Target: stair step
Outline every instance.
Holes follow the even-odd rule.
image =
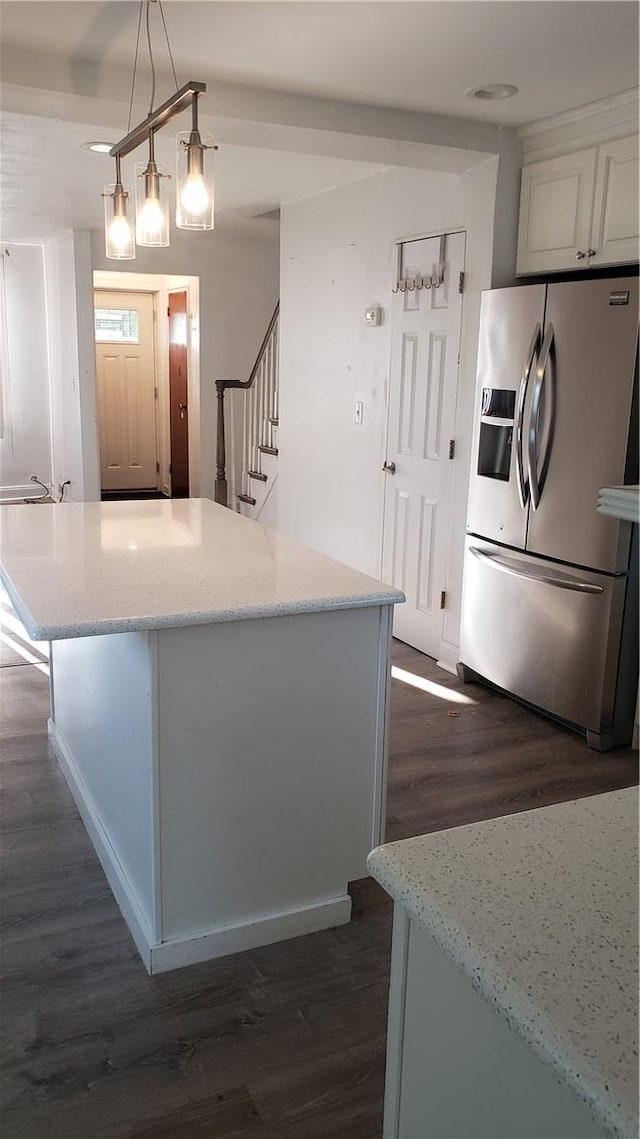
[[[276,456],[278,455],[278,448],[266,445],[259,445],[258,449],[261,453]]]
[[[248,505],[252,506],[256,506],[256,499],[249,495],[243,494],[238,494],[237,496],[238,500]]]
[[[269,421],[272,426],[278,427],[279,425],[279,418],[277,417],[269,417]]]
[[[266,482],[268,476],[264,473],[252,470],[247,471],[249,479],[253,479],[258,480],[262,482]]]

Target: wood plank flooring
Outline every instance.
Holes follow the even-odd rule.
[[[48,681],[40,671],[8,654],[2,669],[2,941],[3,987],[0,1036],[3,1075],[0,1135],[12,1139],[380,1139],[391,913],[388,897],[370,880],[353,885],[354,917],[346,926],[151,978],[144,971],[46,739]],[[393,683],[387,839],[394,839],[636,783],[638,754],[627,750],[600,756],[588,751],[583,740],[484,688],[466,687],[407,646],[394,644],[394,664],[445,689],[435,696],[398,680]],[[476,703],[454,703],[459,692]]]

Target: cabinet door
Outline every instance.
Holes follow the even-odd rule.
[[[591,266],[636,261],[639,256],[638,159],[639,155],[638,138],[634,135],[602,145],[598,150],[591,246],[595,251],[590,260]]]
[[[531,164],[523,168],[521,192],[517,274],[525,274],[584,267],[587,260],[577,255],[586,253],[591,233],[593,192],[597,151],[595,147],[568,155]]]

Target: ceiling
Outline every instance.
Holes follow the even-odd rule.
[[[632,0],[599,2],[570,0],[435,0],[403,2],[322,0],[207,2],[203,0],[163,0],[167,26],[180,80],[202,75],[267,88],[374,105],[475,118],[519,126],[635,86],[638,73],[638,5]],[[116,63],[132,66],[139,7],[133,0],[21,2],[10,0],[1,4],[3,42],[106,66]],[[493,104],[465,97],[467,88],[493,82],[515,84],[521,92],[512,100]],[[163,47],[161,26],[156,17],[158,52]]]
[[[525,125],[638,85],[638,7],[634,0],[445,0],[363,0],[347,3],[336,0],[224,0],[162,0],[179,83],[194,77],[208,82],[207,100],[229,85],[368,106],[451,116],[510,126]],[[107,119],[84,112],[82,123],[67,121],[56,106],[49,118],[22,114],[13,97],[10,113],[3,113],[2,219],[4,240],[40,240],[52,226],[100,226],[101,203],[95,199],[103,183],[112,181],[112,161],[83,152],[79,144],[97,136],[114,141],[123,132],[94,125]],[[0,36],[5,67],[20,51],[64,64],[68,95],[90,97],[102,77],[121,67],[131,75],[140,7],[137,0],[27,2],[6,0],[0,6]],[[218,208],[222,216],[252,216],[272,210],[280,204],[374,172],[380,164],[285,151],[268,145],[259,150],[243,145],[222,146],[217,157]],[[520,88],[514,99],[489,102],[466,97],[468,87],[505,82]],[[153,52],[161,69],[168,63],[157,3],[151,5]],[[148,84],[149,71],[143,35],[139,67],[140,81]]]

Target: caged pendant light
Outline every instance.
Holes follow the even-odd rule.
[[[116,161],[116,183],[104,188],[105,214],[105,243],[107,259],[134,259],[136,245],[151,247],[169,246],[170,240],[169,207],[164,181],[171,182],[171,176],[156,162],[154,141],[157,132],[184,110],[191,107],[192,123],[191,130],[179,134],[177,140],[177,189],[175,218],[177,226],[184,229],[209,230],[214,228],[213,152],[217,149],[212,138],[201,136],[198,125],[198,99],[207,90],[204,83],[192,80],[179,89],[161,0],[140,0],[140,7],[129,113],[128,133],[110,149],[110,154]],[[154,110],[156,80],[150,28],[150,12],[152,3],[160,11],[177,91]],[[152,83],[149,113],[144,121],[130,129],[140,36],[143,14],[146,18],[146,32]],[[146,142],[149,147],[148,163],[136,164],[136,212],[135,233],[127,212],[129,193],[123,186],[121,172],[121,159]]]

